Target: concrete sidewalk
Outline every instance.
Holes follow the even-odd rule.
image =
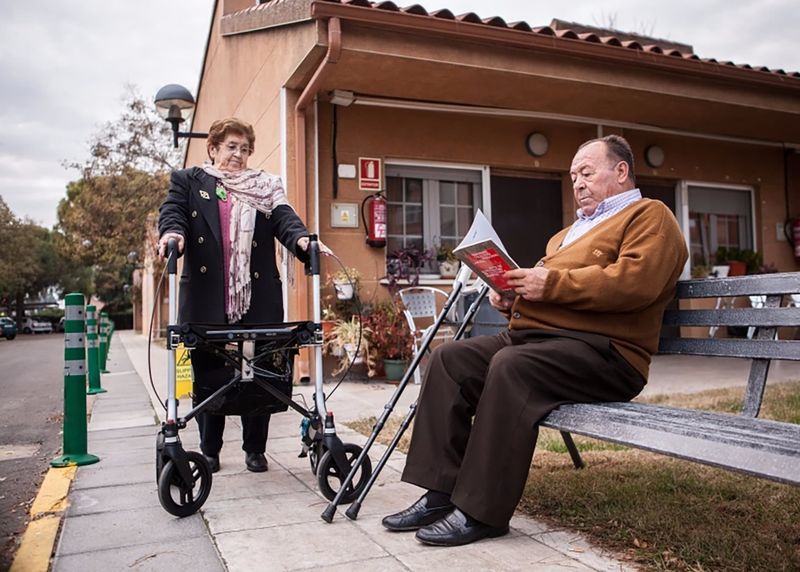
[[[389,533],[380,524],[380,517],[413,503],[421,491],[398,480],[405,456],[396,452],[364,503],[357,522],[345,518],[341,509],[332,525],[321,521],[320,514],[328,503],[320,493],[307,459],[298,457],[300,416],[291,411],[273,416],[267,450],[271,470],[260,474],[246,472],[238,417],[229,417],[219,473],[214,474],[211,495],[199,513],[183,519],[172,517],[158,504],[154,446],[161,410],[149,383],[147,368],[147,339],[129,332],[117,332],[110,349],[109,371],[101,380],[108,393],[96,396],[89,426],[89,452],[101,457],[100,463],[79,468],[69,494],[69,505],[56,550],[53,570],[162,570],[166,567],[203,571],[302,570],[323,567],[327,570],[434,570],[439,569],[492,570],[544,569],[549,570],[625,570],[627,565],[592,547],[577,533],[556,529],[522,515],[514,515],[509,536],[458,548],[431,548],[417,543],[411,534]],[[647,393],[681,392],[746,383],[747,372],[740,361],[705,358],[669,358],[657,358]],[[337,429],[343,441],[363,444],[366,438],[348,429],[343,422],[380,413],[396,387],[383,383],[344,382],[330,399],[328,408],[336,413]],[[160,395],[166,396],[166,353],[161,343],[150,348],[154,381]],[[771,380],[800,378],[800,364],[777,363],[772,367]],[[186,450],[198,450],[196,424],[192,423],[180,434]],[[394,413],[404,414],[418,392],[417,386],[409,386]],[[385,449],[376,444],[370,455],[375,463]],[[310,401],[313,388],[296,388]]]
[[[582,537],[518,515],[512,521],[512,532],[504,538],[452,549],[426,547],[415,541],[412,534],[389,533],[380,524],[380,517],[413,503],[421,491],[398,480],[404,456],[396,452],[365,501],[357,521],[348,520],[341,509],[331,525],[321,521],[320,514],[327,505],[306,458],[298,458],[300,416],[291,411],[273,416],[267,449],[270,471],[256,475],[245,470],[238,418],[229,416],[220,472],[214,475],[211,495],[199,513],[183,519],[172,517],[158,504],[155,467],[155,438],[158,428],[147,372],[147,339],[129,332],[118,332],[112,342],[108,369],[101,382],[108,392],[98,395],[93,405],[89,430],[89,452],[102,457],[99,463],[78,468],[52,566],[54,571],[191,569],[200,571],[303,570],[311,568],[385,570],[479,569],[618,570],[626,568],[622,563],[590,547]],[[366,438],[346,428],[344,421],[381,413],[395,387],[384,383],[344,382],[329,401],[342,441],[363,444]],[[160,345],[151,347],[152,372],[160,394],[165,395],[166,352]],[[196,424],[192,423],[180,434],[186,450],[198,450]],[[408,404],[416,398],[417,387],[409,386],[395,412],[405,414]],[[385,449],[376,445],[370,454],[375,463]],[[308,400],[313,388],[301,389]]]

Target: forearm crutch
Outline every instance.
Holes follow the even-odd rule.
[[[393,394],[391,398],[384,407],[384,411],[377,421],[360,454],[352,466],[350,471],[342,483],[337,495],[328,505],[320,517],[327,522],[332,522],[336,510],[356,474],[368,453],[377,436],[382,430],[406,387],[411,379],[423,356],[450,310],[460,294],[471,273],[469,268],[464,265],[455,280],[452,290],[439,314],[423,340],[420,347]]]
[[[361,492],[357,498],[350,506],[344,514],[351,520],[356,520],[362,504],[364,500],[389,458],[396,448],[400,440],[413,419],[416,412],[418,400],[415,400],[411,405],[397,432],[381,458],[378,462]],[[461,339],[489,289],[487,285],[483,284],[477,296],[468,309],[459,328],[454,336],[453,341]]]

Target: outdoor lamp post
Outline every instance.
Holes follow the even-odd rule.
[[[205,138],[209,135],[206,133],[184,132],[179,132],[179,125],[190,118],[195,108],[195,100],[189,91],[183,86],[176,84],[169,84],[159,89],[155,97],[155,102],[156,108],[160,116],[172,125],[174,148],[178,147],[178,137],[191,138]]]

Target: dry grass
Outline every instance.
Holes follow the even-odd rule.
[[[558,432],[542,429],[533,464],[519,510],[554,525],[582,532],[594,543],[647,570],[710,570],[753,571],[800,570],[800,489],[730,472],[576,436],[575,440],[587,464],[587,470],[575,471]],[[723,389],[691,394],[660,396],[640,401],[689,408],[735,412],[741,407],[743,389]],[[768,386],[761,417],[800,424],[800,382]],[[378,440],[387,445],[402,420],[398,417],[390,420]],[[370,434],[376,418],[357,421],[348,425],[366,435]],[[400,442],[400,450],[407,450],[411,428]]]

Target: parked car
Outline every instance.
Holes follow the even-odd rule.
[[[54,331],[57,332],[64,332],[64,323],[65,319],[62,315],[58,321],[55,326]]]
[[[23,333],[29,334],[34,333],[34,334],[41,333],[52,333],[53,329],[52,325],[49,321],[38,320],[29,316],[23,319],[22,328]]]
[[[5,337],[7,340],[11,340],[15,338],[17,333],[17,327],[15,322],[12,318],[4,317],[0,317],[0,336]]]

